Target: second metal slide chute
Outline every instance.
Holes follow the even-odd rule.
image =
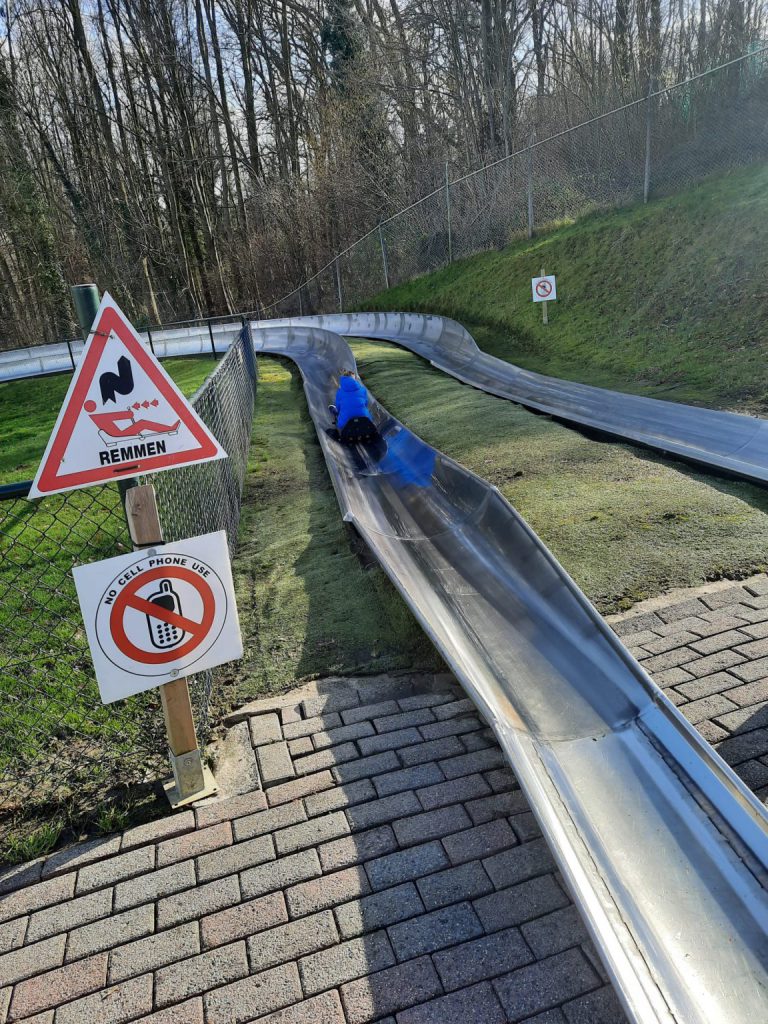
[[[346,336],[394,341],[460,380],[487,392],[572,423],[666,452],[695,463],[763,484],[768,483],[768,420],[623,393],[533,373],[481,351],[470,334],[459,323],[441,316],[390,312],[321,315],[259,322],[261,326],[315,326]],[[240,329],[239,322],[220,320],[207,326],[179,326],[152,331],[152,344],[158,357],[225,352]],[[0,382],[71,370],[81,354],[82,341],[0,353]]]

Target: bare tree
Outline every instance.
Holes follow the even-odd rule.
[[[49,0],[0,0],[0,344],[36,343],[68,332],[67,281],[90,276],[114,290],[137,319],[153,320],[253,307],[303,278],[376,221],[442,183],[446,160],[457,173],[526,145],[535,127],[539,136],[742,53],[765,33],[765,0],[377,0]],[[736,68],[729,81],[738,90],[742,72]]]

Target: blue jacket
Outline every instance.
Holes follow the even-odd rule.
[[[342,375],[335,399],[335,404],[338,412],[337,427],[341,430],[353,417],[363,417],[370,419],[368,408],[368,398],[366,389],[361,382],[355,378]]]

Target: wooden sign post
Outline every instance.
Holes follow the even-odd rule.
[[[542,305],[542,316],[543,324],[548,325],[548,305],[547,301],[543,301],[541,305]],[[545,277],[546,275],[545,267],[542,264],[540,277]]]
[[[147,549],[148,560],[156,556],[151,547],[164,544],[153,486],[137,484],[136,476],[227,458],[225,451],[108,294],[100,301],[96,285],[80,285],[71,289],[85,343],[66,396],[28,496],[32,499],[114,481],[118,482],[134,550]],[[205,542],[214,551],[227,543],[223,530],[183,541],[197,569],[161,569],[159,593],[143,596],[139,585],[121,592],[123,603],[112,607],[122,584],[92,600],[102,569],[115,559],[73,567],[73,573],[87,632],[102,700],[106,703],[152,688],[150,666],[170,665],[154,675],[160,690],[174,779],[163,785],[174,807],[216,792],[214,777],[203,764],[195,732],[188,682],[179,672],[213,667],[243,656],[228,550],[222,570],[228,584],[193,547]],[[204,607],[202,620],[184,619],[175,585]],[[152,649],[143,649],[126,624],[147,622]],[[189,660],[177,657],[183,651]]]
[[[177,807],[213,794],[218,788],[210,770],[203,764],[197,740],[187,679],[183,677],[159,686],[167,734],[173,778],[163,784],[171,805]],[[154,489],[151,484],[132,486],[125,491],[125,509],[130,533],[135,549],[144,549],[163,542],[162,532]]]
[[[547,276],[544,267],[542,265],[540,277],[531,278],[532,296],[533,303],[540,303],[542,306],[542,319],[545,326],[548,322],[548,305],[549,301],[555,301],[557,297],[556,283],[556,279],[554,275]]]

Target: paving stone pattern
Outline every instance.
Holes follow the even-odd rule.
[[[237,713],[248,722],[264,789],[208,803],[103,841],[91,842],[0,874],[0,1021],[186,1024],[516,1024],[524,1022],[626,1024],[621,1008],[512,772],[506,767],[492,735],[450,676],[350,683],[297,700],[260,701]],[[751,582],[658,611],[628,616],[613,627],[670,697],[763,799],[768,791],[768,587]]]
[[[630,615],[613,624],[617,634],[662,690],[763,802],[768,801],[768,576],[677,603],[650,613]]]

